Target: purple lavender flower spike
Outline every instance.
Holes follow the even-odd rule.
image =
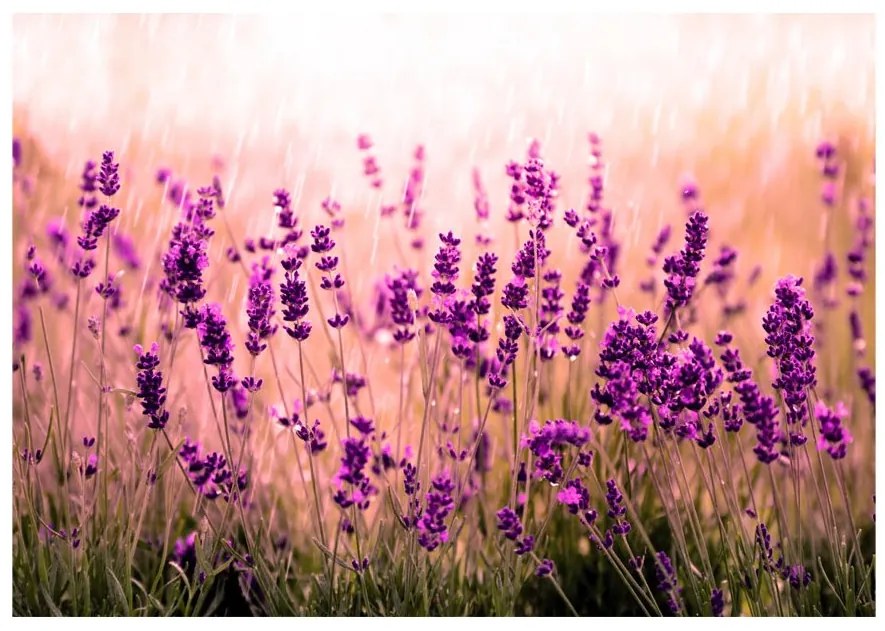
[[[104,151],[100,169],[97,179],[100,185],[100,190],[105,196],[110,197],[114,196],[119,190],[120,186],[118,172],[119,168],[119,164],[113,162],[115,154],[111,151]]]
[[[664,594],[667,600],[667,605],[672,613],[677,614],[680,612],[681,608],[680,602],[681,590],[678,585],[676,573],[669,557],[665,552],[661,551],[656,554],[657,561],[656,566],[656,572],[657,586],[658,590]]]
[[[763,319],[763,328],[767,334],[765,340],[768,347],[768,355],[773,358],[778,369],[778,376],[772,385],[782,393],[785,408],[789,442],[793,445],[803,445],[807,438],[801,431],[807,421],[807,389],[816,385],[816,372],[814,362],[813,337],[810,324],[814,314],[811,304],[806,300],[801,278],[787,276],[778,281],[775,291],[776,298]]]
[[[434,268],[432,274],[434,281],[430,289],[431,293],[435,296],[435,309],[427,314],[431,321],[438,324],[447,324],[451,319],[452,315],[446,303],[456,290],[455,283],[459,275],[458,265],[461,259],[460,247],[460,240],[450,232],[446,234],[440,234],[439,237],[442,244],[435,258]]]
[[[371,453],[364,436],[359,438],[354,437],[342,439],[343,454],[339,470],[332,482],[338,487],[332,499],[342,508],[348,508],[355,505],[359,510],[365,510],[369,507],[370,498],[378,493],[377,488],[373,486],[365,471]]]
[[[233,355],[232,353],[234,346],[227,329],[227,324],[221,312],[220,305],[213,303],[202,306],[199,313],[200,320],[196,328],[200,343],[205,352],[204,364],[216,366],[218,370],[217,375],[212,377],[212,384],[215,389],[223,393],[230,389],[236,381],[232,371]]]
[[[284,279],[280,286],[281,303],[284,307],[282,313],[284,322],[289,323],[283,327],[290,337],[300,342],[308,338],[312,329],[311,324],[306,318],[309,310],[306,282],[300,278],[299,270],[302,264],[302,260],[294,256],[291,247],[287,251],[287,257],[281,262],[285,272]]]
[[[138,389],[137,396],[141,401],[143,415],[149,418],[147,428],[160,430],[164,429],[169,419],[169,412],[165,409],[166,389],[162,384],[163,376],[161,371],[156,370],[160,363],[158,343],[154,342],[149,351],[145,351],[139,344],[133,348],[139,357],[136,367],[138,371],[136,379]]]
[[[823,401],[817,401],[815,408],[815,416],[820,425],[820,434],[818,438],[818,449],[827,452],[835,461],[844,458],[847,454],[847,445],[853,442],[853,437],[843,423],[849,413],[842,402],[837,402],[835,408],[831,409],[825,405]]]
[[[260,265],[254,264],[249,286],[247,310],[249,331],[245,345],[251,355],[258,356],[267,346],[266,341],[276,332],[276,326],[272,324],[274,313],[273,304],[275,299],[271,279],[273,270],[269,265],[269,260],[266,256]]]
[[[449,535],[445,519],[455,507],[452,494],[455,488],[448,471],[443,471],[434,477],[431,482],[431,489],[425,496],[425,507],[421,515],[417,520],[416,528],[418,532],[417,542],[428,551],[432,551],[442,544],[448,541]]]
[[[413,288],[417,273],[412,270],[404,270],[397,275],[387,278],[386,286],[390,294],[389,300],[391,320],[395,326],[393,337],[398,344],[405,344],[414,338],[416,334],[414,329],[416,321],[415,310],[410,301],[410,293],[417,298],[417,293]]]
[[[700,263],[704,257],[708,232],[707,224],[708,216],[699,210],[690,216],[686,225],[685,246],[678,254],[666,258],[664,263],[663,270],[668,276],[664,283],[668,293],[667,307],[670,312],[688,304],[693,294],[700,269]]]

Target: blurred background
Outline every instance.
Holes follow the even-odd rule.
[[[587,131],[599,133],[605,143],[606,191],[625,250],[646,249],[659,225],[679,211],[678,186],[687,175],[697,179],[718,235],[738,246],[755,246],[765,236],[766,273],[781,275],[820,241],[822,228],[814,147],[822,137],[838,143],[850,187],[871,186],[874,139],[874,21],[872,16],[594,16],[590,15],[328,16],[14,16],[13,69],[14,131],[26,144],[25,158],[71,182],[52,212],[67,212],[84,160],[113,147],[127,170],[124,192],[149,183],[157,166],[167,166],[197,182],[222,162],[232,222],[267,221],[273,187],[294,188],[302,212],[318,212],[318,202],[331,192],[347,213],[374,216],[379,203],[396,199],[407,177],[414,146],[426,147],[425,205],[432,228],[472,219],[471,168],[480,167],[495,215],[504,214],[508,191],[503,166],[509,159],[523,159],[530,139],[539,139],[547,164],[562,175],[561,208],[582,204],[587,188]],[[371,133],[386,186],[381,196],[370,196],[354,141],[358,133]],[[124,226],[140,215],[128,211],[121,219]]]

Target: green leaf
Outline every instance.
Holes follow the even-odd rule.
[[[108,578],[111,589],[111,592],[118,607],[127,615],[129,614],[129,605],[123,588],[119,580],[110,567],[111,566],[106,566],[106,574]]]

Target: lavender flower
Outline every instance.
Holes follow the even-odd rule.
[[[325,434],[321,429],[319,420],[315,420],[312,427],[308,427],[306,424],[301,422],[298,413],[294,413],[291,419],[280,419],[281,424],[287,427],[293,427],[296,435],[299,439],[308,444],[312,453],[318,453],[323,451],[327,446],[325,439]]]
[[[217,452],[210,452],[201,457],[200,452],[200,445],[186,438],[179,452],[179,456],[183,461],[189,478],[195,489],[210,501],[220,497],[228,502],[242,494],[248,486],[248,473],[242,468],[235,477],[224,455]]]
[[[663,593],[667,600],[667,605],[672,613],[677,614],[680,612],[681,608],[680,602],[681,590],[678,585],[676,573],[669,557],[665,552],[661,551],[656,554],[657,561],[656,570],[657,587],[659,591]]]
[[[771,544],[771,537],[765,523],[760,523],[756,526],[754,538],[755,543],[759,551],[761,563],[764,570],[771,572],[774,568],[773,557],[773,552]]]
[[[120,187],[118,174],[119,164],[113,162],[114,154],[112,151],[104,151],[100,169],[97,179],[100,185],[100,190],[106,197],[112,197],[118,192]]]
[[[200,189],[203,193],[196,208],[185,207],[185,220],[180,222],[173,228],[168,251],[163,255],[162,262],[165,276],[159,288],[177,302],[184,305],[185,327],[195,328],[197,321],[194,305],[205,297],[206,292],[203,286],[202,272],[209,264],[207,254],[208,240],[213,233],[204,222],[214,216],[213,199],[205,189]]]
[[[706,246],[708,231],[707,225],[708,219],[707,215],[699,211],[690,216],[686,225],[685,247],[677,254],[666,258],[662,270],[669,275],[664,282],[668,292],[667,307],[669,311],[673,311],[689,302],[693,294],[700,268],[699,264],[703,260]]]
[[[519,538],[523,531],[523,527],[518,516],[514,510],[508,507],[504,507],[496,513],[497,523],[498,530],[502,532],[506,538],[515,541]]]
[[[137,396],[141,401],[143,415],[149,418],[148,429],[164,429],[169,419],[169,412],[165,409],[166,395],[166,388],[162,386],[163,376],[161,371],[156,370],[160,363],[158,343],[154,342],[149,351],[145,351],[141,345],[135,345],[134,350],[140,356],[136,365],[138,371],[136,379],[138,389]]]
[[[724,608],[724,594],[722,589],[713,589],[711,592],[711,611],[714,617],[722,617]]]
[[[599,424],[607,425],[618,419],[622,428],[635,443],[646,440],[652,419],[651,410],[641,399],[641,395],[654,398],[657,403],[663,403],[662,392],[669,369],[673,362],[673,356],[664,352],[658,344],[656,327],[657,315],[651,312],[635,315],[630,311],[623,311],[619,320],[611,324],[605,334],[600,350],[600,361],[596,371],[597,375],[605,380],[604,384],[597,383],[591,391],[591,398],[599,405],[593,417]],[[634,318],[637,325],[631,323]]]
[[[875,222],[870,212],[870,202],[865,198],[861,198],[857,204],[857,217],[855,221],[855,239],[854,244],[847,254],[847,271],[852,280],[846,289],[846,293],[854,298],[860,295],[867,280],[866,262],[867,252],[873,244]]]
[[[474,193],[474,208],[479,229],[476,238],[477,245],[484,248],[489,246],[492,242],[492,238],[487,231],[487,225],[490,214],[488,196],[482,182],[479,170],[473,168],[472,178]]]
[[[428,551],[436,549],[439,545],[448,541],[448,532],[445,519],[455,506],[452,494],[455,487],[448,472],[444,471],[433,478],[431,482],[432,490],[426,494],[424,511],[417,521],[418,543]]]
[[[80,189],[82,194],[78,201],[78,205],[85,210],[89,210],[96,206],[98,202],[95,192],[98,190],[96,185],[97,175],[95,171],[97,164],[89,159],[85,164],[81,177]]]
[[[378,490],[372,484],[365,470],[370,458],[370,450],[363,437],[358,438],[350,437],[342,440],[343,454],[340,467],[332,482],[338,487],[332,499],[343,509],[355,505],[360,511],[368,508],[371,496],[377,494]]]
[[[569,324],[565,326],[564,331],[567,337],[574,342],[576,342],[584,337],[583,323],[586,317],[590,302],[590,298],[589,294],[590,288],[585,282],[579,281],[576,287],[572,301],[571,308],[566,317]],[[581,352],[580,346],[573,344],[563,348],[563,352],[570,360],[574,360]]]
[[[504,388],[507,384],[506,371],[515,361],[519,346],[518,341],[524,330],[523,326],[515,316],[509,314],[504,316],[505,336],[499,340],[496,354],[497,366],[488,372],[488,380],[490,387],[500,389]]]
[[[336,271],[339,260],[337,256],[321,256],[320,260],[315,263],[315,267],[325,274],[320,284],[321,289],[329,291],[336,291],[344,287],[345,281]],[[331,251],[336,244],[330,237],[330,228],[319,224],[310,232],[313,239],[311,250],[318,254],[324,254]],[[350,321],[350,316],[336,312],[332,318],[327,319],[328,324],[335,329],[343,328]]]
[[[538,334],[541,339],[540,346],[540,357],[542,361],[549,361],[554,357],[559,347],[556,337],[560,330],[558,322],[562,315],[563,309],[560,303],[565,294],[561,289],[560,284],[562,275],[558,270],[552,269],[544,272],[543,279],[546,284],[541,291],[542,302],[541,307],[541,315],[538,325]]]
[[[102,205],[96,210],[89,211],[81,225],[83,231],[82,235],[76,239],[81,248],[86,251],[91,251],[96,249],[98,240],[103,234],[110,224],[119,214],[119,209],[113,208],[106,205]]]
[[[461,259],[460,246],[460,239],[454,237],[450,231],[448,234],[438,234],[442,244],[436,256],[432,275],[435,280],[430,289],[431,293],[436,297],[435,309],[428,314],[429,319],[438,324],[447,324],[451,319],[452,315],[448,308],[447,301],[456,291],[454,281],[458,279],[459,271],[458,264]]]
[[[786,418],[790,445],[803,445],[807,438],[800,432],[807,422],[807,388],[816,385],[813,344],[814,340],[810,330],[810,322],[814,315],[811,305],[805,298],[805,292],[801,287],[802,279],[790,275],[778,281],[775,291],[776,299],[763,319],[763,328],[767,334],[765,340],[768,347],[768,355],[774,359],[779,373],[778,378],[772,383],[773,387],[781,391],[787,414]]]
[[[778,458],[776,443],[782,438],[777,419],[778,411],[773,398],[763,395],[759,387],[752,379],[752,372],[744,367],[738,350],[727,346],[720,358],[727,373],[729,382],[733,384],[736,391],[740,398],[740,405],[732,412],[738,417],[742,414],[748,423],[756,428],[757,436],[757,445],[753,450],[760,462],[769,464]],[[721,336],[721,341],[727,344],[731,339],[730,335]],[[732,424],[732,430],[726,425],[727,431],[735,431],[741,426]]]
[[[553,484],[559,484],[563,478],[562,455],[562,449],[568,445],[580,448],[589,442],[590,436],[589,428],[580,426],[575,422],[562,419],[548,421],[542,426],[535,421],[529,422],[529,434],[522,437],[521,445],[528,448],[535,457],[533,475],[538,478],[544,479]]]
[[[821,199],[824,205],[831,207],[835,205],[836,199],[836,183],[839,173],[839,166],[836,156],[837,151],[835,145],[828,141],[823,141],[817,146],[816,153],[817,158],[821,161],[821,173],[824,179],[821,191]]]
[[[234,346],[227,329],[227,324],[221,312],[220,304],[212,303],[202,307],[199,312],[200,320],[196,328],[200,343],[205,352],[204,364],[217,366],[218,371],[217,375],[212,377],[212,384],[215,389],[223,393],[230,389],[236,381],[231,366],[233,362],[233,357],[232,353]]]
[[[821,401],[817,401],[815,408],[815,416],[820,424],[820,434],[818,438],[818,449],[827,452],[835,461],[844,458],[847,453],[847,445],[853,442],[853,437],[844,425],[842,421],[849,413],[842,402],[838,402],[833,410],[829,408]]]
[[[387,287],[390,293],[389,303],[390,307],[390,316],[395,328],[393,335],[394,340],[400,344],[404,344],[415,338],[415,310],[411,304],[410,295],[417,298],[417,294],[413,288],[417,274],[414,270],[404,270],[397,275],[387,278]]]
[[[540,562],[535,571],[535,575],[538,577],[543,577],[551,575],[554,572],[555,568],[553,561],[549,559],[545,558]]]
[[[492,253],[484,253],[479,256],[476,266],[476,274],[471,288],[471,292],[474,297],[470,304],[471,309],[478,316],[486,315],[490,312],[491,306],[488,297],[494,294],[495,286],[495,282],[496,266],[498,258],[496,254]]]
[[[575,478],[568,481],[556,495],[556,498],[559,503],[565,505],[569,512],[576,515],[581,511],[586,511],[589,506],[589,492],[584,486],[580,479]]]
[[[528,220],[541,231],[546,231],[552,225],[552,221],[558,177],[555,173],[544,168],[543,161],[536,157],[531,157],[522,169],[525,176],[525,184],[524,193],[528,202]]]
[[[270,281],[273,271],[268,264],[268,258],[264,257],[260,266],[254,263],[249,288],[247,309],[249,332],[245,346],[251,355],[258,356],[268,345],[263,341],[270,338],[276,331],[276,326],[271,323],[275,312],[273,308],[274,298],[273,286]]]
[[[516,255],[511,268],[515,278],[505,285],[501,302],[506,308],[516,311],[526,308],[528,304],[528,287],[527,282],[534,279],[536,274],[536,266],[541,267],[551,252],[546,247],[546,242],[544,234],[541,230],[530,230],[528,239]]]
[[[300,342],[304,341],[309,337],[312,327],[310,322],[306,319],[309,309],[306,282],[300,278],[299,270],[302,264],[302,260],[292,255],[291,249],[287,250],[288,256],[281,263],[285,271],[284,281],[280,285],[281,302],[283,306],[283,321],[290,324],[283,327],[290,337]]]

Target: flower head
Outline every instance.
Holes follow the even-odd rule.
[[[815,406],[815,416],[820,425],[820,434],[818,438],[818,449],[827,452],[835,461],[846,457],[848,444],[853,443],[853,437],[843,423],[843,421],[849,413],[842,402],[837,402],[835,408],[831,409],[822,401],[818,401]]]
[[[666,258],[664,263],[663,270],[668,276],[664,283],[668,293],[667,304],[668,309],[672,311],[687,304],[692,296],[700,269],[700,263],[704,257],[708,233],[708,216],[701,211],[697,211],[690,216],[686,225],[685,244],[682,250],[677,254]]]
[[[169,419],[169,412],[165,409],[166,395],[166,388],[162,386],[163,376],[161,371],[156,370],[160,363],[158,343],[151,344],[150,350],[146,351],[140,345],[136,345],[134,349],[139,356],[136,366],[138,372],[136,378],[138,390],[136,395],[141,401],[143,415],[149,418],[148,429],[164,429]]]

